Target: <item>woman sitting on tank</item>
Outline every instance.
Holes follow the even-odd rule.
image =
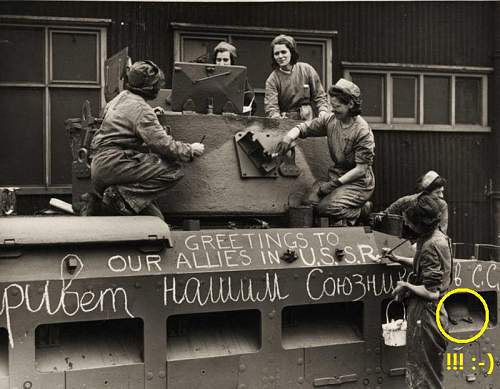
[[[273,118],[290,118],[298,120],[308,120],[331,111],[327,96],[316,71],[311,65],[303,62],[298,62],[299,55],[294,38],[286,35],[279,35],[271,42],[271,58],[273,71],[266,81],[264,102],[266,116]]]
[[[407,209],[416,204],[418,197],[423,193],[433,196],[437,201],[440,207],[440,215],[441,213],[439,227],[443,233],[447,234],[448,222],[448,207],[446,202],[444,199],[444,191],[447,181],[436,172],[431,169],[417,180],[417,193],[401,197],[384,210],[382,214],[390,214],[402,216]]]
[[[333,162],[328,171],[328,178],[316,181],[305,197],[303,203],[315,206],[320,216],[329,216],[331,224],[337,226],[354,225],[360,215],[363,206],[373,194],[375,182],[372,166],[374,158],[375,141],[371,128],[361,116],[361,92],[357,85],[345,79],[340,79],[336,84],[329,88],[329,93],[333,109],[332,113],[325,113],[314,119],[302,123],[292,128],[277,145],[275,153],[284,154],[293,146],[293,142],[298,138],[315,137],[326,137],[328,149]]]
[[[236,65],[237,54],[237,50],[235,46],[226,42],[222,41],[214,48],[213,55],[213,63],[220,66],[227,66]],[[244,106],[251,107],[251,114],[254,115],[256,111],[257,107],[255,100],[255,94],[252,88],[247,79],[245,82],[244,93]]]

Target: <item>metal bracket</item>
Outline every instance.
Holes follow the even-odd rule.
[[[271,158],[271,156],[265,153],[265,148],[259,137],[269,137],[269,134],[255,134],[251,131],[247,131],[245,132],[238,132],[234,137],[238,159],[240,167],[240,173],[242,178],[256,178],[260,177],[275,178],[278,176],[277,167],[277,162]]]
[[[194,101],[191,99],[187,99],[183,105],[182,108],[182,113],[185,114],[192,114],[196,113],[196,107]]]
[[[356,374],[351,374],[347,375],[344,375],[336,377],[329,377],[317,378],[313,380],[313,386],[316,387],[334,385],[340,385],[344,383],[355,382],[359,381],[358,380],[358,375]]]
[[[295,147],[292,147],[286,154],[282,156],[281,161],[279,168],[280,174],[285,177],[298,177],[301,172],[300,168],[296,165],[295,160]]]

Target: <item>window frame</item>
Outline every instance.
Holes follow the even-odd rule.
[[[205,38],[220,37],[220,39],[232,43],[234,37],[259,38],[268,38],[270,43],[275,36],[281,34],[285,34],[293,36],[298,44],[321,44],[323,52],[323,72],[319,75],[326,90],[333,82],[333,41],[339,31],[331,30],[314,30],[273,28],[265,27],[217,25],[196,24],[172,22],[170,24],[174,32],[174,47],[173,57],[175,62],[181,61],[183,51],[183,39],[188,38]],[[255,93],[260,94],[265,93],[265,88],[253,86]]]
[[[51,138],[52,134],[51,123],[51,99],[50,94],[51,90],[64,88],[77,89],[93,89],[99,91],[99,98],[101,106],[105,103],[104,92],[105,76],[105,67],[104,63],[107,57],[107,28],[113,22],[109,19],[50,17],[4,15],[0,17],[0,25],[9,27],[20,28],[26,27],[43,29],[45,49],[44,47],[44,79],[43,83],[33,82],[0,82],[0,87],[9,87],[39,89],[43,89],[44,93],[43,112],[44,119],[43,124],[43,137],[44,141],[42,146],[44,150],[44,185],[16,185],[19,194],[70,194],[72,190],[71,182],[66,185],[58,184],[52,184],[52,151]],[[54,32],[70,32],[87,33],[96,35],[97,44],[96,51],[97,80],[93,82],[72,80],[52,80],[52,37]],[[94,107],[95,110],[101,107]]]
[[[491,128],[488,123],[488,75],[493,72],[493,68],[485,67],[467,67],[432,65],[392,64],[342,62],[343,72],[345,78],[351,79],[351,73],[381,75],[385,75],[385,98],[383,102],[385,111],[385,120],[381,122],[370,117],[366,117],[367,121],[371,123],[373,129],[388,130],[428,131],[449,132],[491,132]],[[450,81],[449,112],[450,112],[449,124],[425,124],[424,119],[424,101],[425,95],[424,76],[433,76],[448,77]],[[481,80],[481,124],[457,124],[455,111],[456,103],[456,94],[455,87],[457,78],[473,78]],[[393,78],[406,75],[417,77],[417,102],[416,121],[412,122],[393,117]]]
[[[53,28],[53,27],[48,30],[49,36],[49,48],[48,59],[46,58],[46,62],[48,60],[49,70],[49,76],[48,83],[52,86],[56,86],[71,84],[80,88],[82,84],[92,86],[97,86],[101,83],[102,75],[99,71],[100,49],[101,44],[99,38],[100,32],[96,30],[94,31],[90,31],[83,29],[67,29]],[[82,81],[74,80],[59,80],[54,78],[54,70],[53,51],[54,47],[53,38],[54,34],[66,34],[75,32],[76,30],[78,34],[85,35],[95,35],[97,44],[96,67],[96,80],[86,80]]]

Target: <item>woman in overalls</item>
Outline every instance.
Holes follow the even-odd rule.
[[[299,56],[294,38],[286,35],[279,35],[271,42],[271,56],[273,71],[266,81],[264,103],[266,116],[273,118],[290,118],[298,120],[309,120],[321,114],[332,111],[327,96],[316,71],[311,65],[298,61]]]
[[[329,92],[333,112],[325,113],[314,119],[301,123],[289,130],[276,147],[276,154],[285,154],[297,138],[318,137],[326,137],[327,145],[332,159],[332,163],[328,170],[328,176],[316,181],[305,195],[303,203],[311,205],[315,207],[319,215],[329,217],[331,225],[337,226],[354,225],[360,215],[362,208],[372,195],[375,187],[375,179],[372,167],[375,154],[375,140],[370,126],[361,116],[361,91],[357,85],[346,79],[340,79],[337,83],[329,88]]]
[[[438,328],[436,322],[436,308],[439,300],[450,287],[452,276],[452,266],[451,243],[449,239],[439,228],[441,206],[436,198],[428,194],[422,194],[417,200],[416,204],[407,209],[404,213],[405,222],[415,233],[417,237],[417,250],[414,258],[396,258],[390,254],[389,259],[412,267],[413,274],[411,282],[399,281],[393,293],[396,298],[400,300],[404,299],[407,306],[407,351],[406,380],[409,389],[443,389],[443,363],[447,342],[445,338]],[[443,305],[440,312],[441,323],[444,329],[448,330],[448,315]]]

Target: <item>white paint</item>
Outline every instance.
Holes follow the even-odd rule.
[[[480,264],[478,264],[474,269],[472,273],[472,283],[476,289],[478,289],[482,287],[483,283],[483,281],[477,282],[476,278],[476,274],[479,270],[480,273],[482,270],[482,265]]]
[[[353,301],[357,301],[369,294],[377,297],[383,295],[387,295],[391,293],[397,285],[397,281],[404,279],[406,272],[404,270],[396,275],[383,273],[379,274],[371,274],[363,275],[358,273],[345,275],[324,277],[324,270],[321,268],[315,268],[309,271],[306,280],[306,292],[309,298],[314,301],[318,301],[326,297],[332,297],[336,296],[345,297],[350,297]],[[315,291],[312,290],[316,285]]]
[[[489,288],[496,289],[498,292],[500,289],[500,285],[498,281],[495,283],[492,282],[490,277],[490,273],[495,270],[496,270],[497,266],[496,263],[492,263],[488,268],[487,272],[486,273],[486,281]],[[495,272],[497,275],[498,277],[498,274],[499,273]]]
[[[338,265],[335,256],[335,249],[341,248],[345,251],[344,264],[351,264],[365,263],[374,259],[374,248],[367,244],[358,244],[353,247],[349,245],[342,246],[338,233],[320,231],[307,235],[303,232],[266,231],[266,232],[232,233],[228,234],[224,233],[208,234],[210,233],[193,234],[186,236],[184,240],[184,250],[177,252],[176,265],[177,269],[194,270],[244,267],[252,265],[272,265],[281,263],[280,256],[287,249],[296,251],[302,263],[308,267]],[[125,264],[112,264],[116,272],[125,271]]]
[[[463,282],[460,273],[461,275],[461,264],[462,263],[458,262],[455,264],[454,277],[454,282],[457,287],[461,287],[462,283]]]
[[[230,302],[236,303],[247,302],[268,302],[281,301],[286,299],[290,296],[282,292],[278,276],[276,273],[270,274],[266,272],[264,286],[257,289],[255,283],[256,281],[250,278],[246,280],[242,278],[233,279],[233,276],[208,276],[208,285],[204,286],[198,277],[190,277],[183,286],[179,286],[175,275],[170,282],[166,276],[164,278],[164,305],[167,306],[171,303],[176,304],[196,304],[200,306],[204,306],[208,304],[224,304]]]
[[[60,282],[60,288],[59,293],[55,293],[55,301],[52,300],[49,292],[51,285],[55,283],[49,280],[45,281],[42,296],[38,305],[34,307],[31,300],[34,293],[30,293],[31,285],[29,284],[22,285],[15,283],[10,284],[5,287],[2,293],[2,303],[0,309],[0,316],[5,315],[6,324],[10,345],[13,349],[14,345],[12,333],[11,313],[23,307],[28,311],[34,313],[42,311],[51,316],[62,313],[70,318],[80,312],[87,313],[97,311],[103,312],[110,305],[113,312],[117,312],[119,308],[117,306],[117,297],[122,297],[122,309],[130,318],[134,317],[130,312],[128,306],[128,298],[126,290],[120,287],[114,288],[108,288],[98,291],[84,291],[86,292],[75,291],[70,289],[74,280],[78,278],[84,267],[82,260],[77,256],[73,254],[69,254],[60,261],[60,279],[55,282]],[[65,262],[68,257],[72,257],[76,258],[78,262],[77,271],[67,279],[64,273],[64,266]],[[12,297],[11,289],[17,290],[17,295]]]
[[[130,254],[125,257],[120,255],[115,255],[109,258],[107,264],[109,270],[116,273],[120,273],[128,270],[132,272],[140,272],[144,270],[142,269],[147,269],[148,273],[152,271],[154,266],[154,271],[161,271],[162,269],[160,265],[162,259],[160,255],[154,254],[156,255],[148,255],[144,256],[138,255],[131,256]]]

